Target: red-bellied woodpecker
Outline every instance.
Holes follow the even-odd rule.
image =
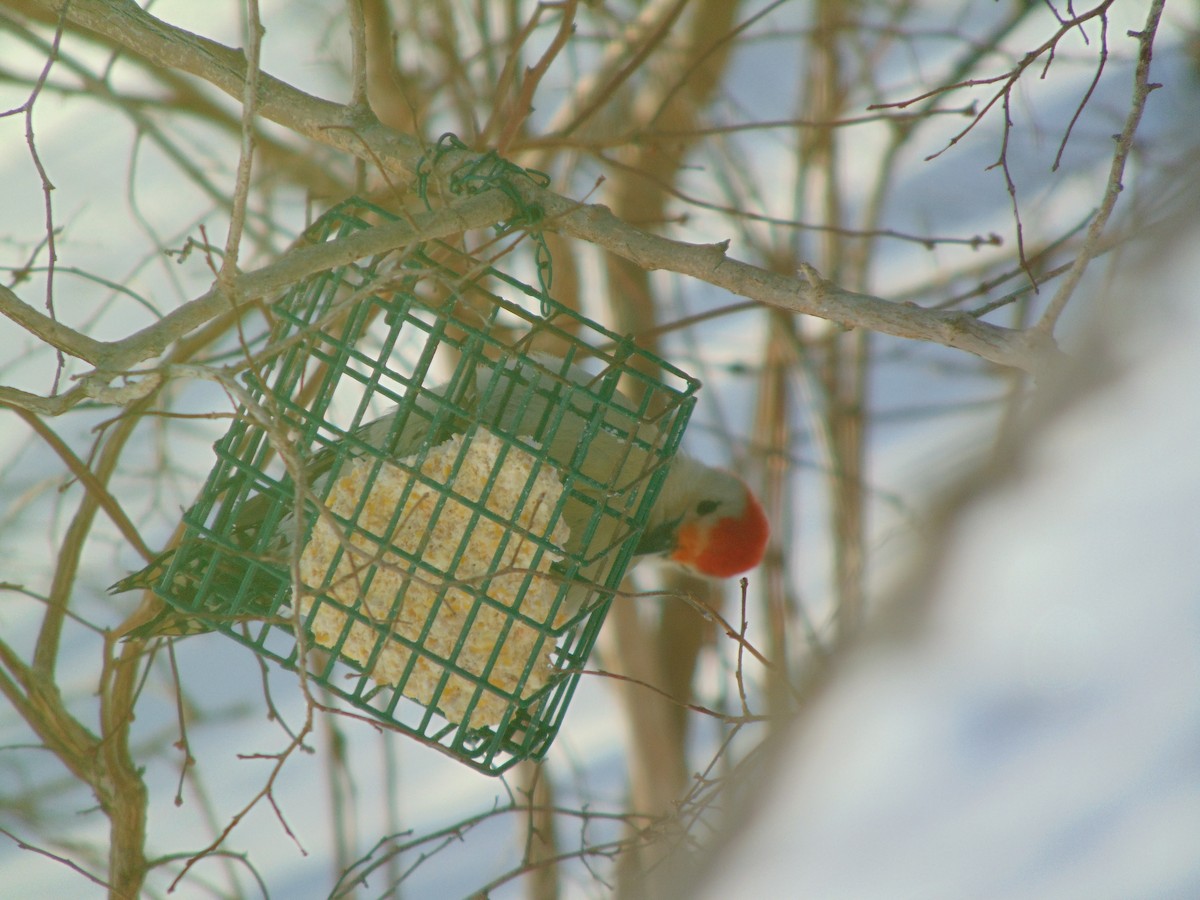
[[[533,353],[500,367],[479,367],[473,384],[445,388],[418,399],[403,425],[397,423],[395,410],[353,432],[355,445],[383,449],[410,474],[422,463],[412,455],[423,439],[429,445],[434,421],[454,440],[454,430],[493,441],[493,432],[526,436],[544,453],[546,466],[514,449],[489,451],[500,475],[504,466],[522,466],[521,484],[541,471],[554,482],[545,491],[562,491],[553,471],[559,466],[579,473],[576,489],[562,507],[563,530],[536,535],[547,540],[565,537],[564,549],[590,562],[579,570],[580,582],[601,583],[611,564],[608,551],[619,542],[617,517],[595,516],[598,501],[588,499],[588,484],[601,491],[645,477],[657,435],[653,426],[640,422],[630,401],[612,392],[606,406],[584,387],[597,383],[597,376],[548,354]],[[674,456],[634,553],[640,556],[660,556],[702,575],[724,579],[748,570],[760,563],[768,540],[768,524],[761,505],[740,478],[683,455]],[[366,489],[369,502],[387,507],[380,521],[393,523],[395,534],[380,537],[409,553],[398,535],[402,522],[414,535],[414,549],[430,546],[415,539],[439,528],[439,520],[415,508],[397,516],[394,498],[415,496],[392,485],[386,495],[365,483],[368,465],[353,468],[353,458],[338,469],[339,485],[351,471],[362,471],[363,482],[349,485],[348,507],[333,511],[346,518]],[[212,629],[212,623],[171,608],[156,606],[124,630],[128,637],[192,634]],[[343,536],[328,537],[328,551],[316,545],[321,518],[302,553],[311,577],[300,576],[313,588],[330,584],[334,575],[317,573],[317,561],[327,566]],[[114,584],[110,593],[150,587],[160,578],[170,560],[171,550],[142,570]],[[305,473],[311,492],[320,497],[338,449],[331,447],[315,455]],[[295,524],[289,513],[279,523],[273,548],[284,561],[293,553]],[[446,467],[455,493],[480,495],[480,488],[464,487],[469,470],[462,462]],[[263,504],[247,503],[238,527],[246,534],[255,534]],[[602,594],[574,588],[559,614],[559,618]],[[473,403],[468,416],[446,413],[443,394],[454,394],[456,404]],[[202,602],[220,619],[220,597]],[[468,459],[466,441],[458,438],[452,451]],[[510,499],[496,515],[519,512]],[[501,481],[483,468],[480,483]],[[443,442],[425,453],[439,452],[451,442]],[[374,467],[373,479],[388,470]],[[372,564],[382,561],[377,547]],[[438,479],[421,467],[422,476]],[[326,502],[332,505],[336,486]]]

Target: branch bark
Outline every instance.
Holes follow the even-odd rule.
[[[141,398],[158,384],[153,376],[123,388],[111,388],[112,379],[130,372],[137,364],[160,356],[170,344],[222,314],[282,290],[309,275],[407,245],[487,226],[510,216],[513,203],[499,191],[467,197],[451,206],[385,224],[322,244],[297,246],[274,263],[232,278],[226,291],[216,284],[210,290],[178,308],[151,325],[119,341],[99,342],[66,326],[27,304],[11,291],[0,286],[0,312],[48,344],[95,366],[95,370],[81,378],[78,386],[62,394],[46,397],[0,385],[0,403],[47,415],[59,415],[84,400],[94,399],[123,405]]]
[[[593,243],[640,266],[691,276],[766,305],[830,320],[845,328],[864,328],[904,338],[929,341],[968,352],[999,365],[1038,374],[1049,368],[1059,354],[1049,333],[998,327],[963,312],[929,310],[843,289],[805,265],[797,276],[781,275],[727,256],[727,244],[688,244],[647,232],[621,221],[603,206],[582,204],[529,182],[513,184],[525,203],[538,205],[546,212],[545,228]],[[211,290],[125,340],[104,345],[68,329],[6,293],[0,294],[0,310],[48,343],[97,366],[75,389],[57,397],[45,397],[0,387],[0,401],[46,414],[59,414],[84,399],[100,398],[124,403],[140,394],[133,388],[111,389],[111,378],[162,352],[170,342],[240,303],[263,296],[309,274],[418,240],[443,236],[502,221],[516,212],[508,198],[494,191],[466,198],[444,209],[380,227],[317,247],[296,248],[276,263],[232,280],[232,291]],[[241,102],[246,88],[247,66],[244,53],[158,20],[128,0],[32,0],[31,7],[45,15],[66,15],[68,25],[94,33],[159,66],[190,72]],[[412,176],[424,152],[418,139],[386,128],[366,109],[316,98],[262,72],[257,74],[257,114],[319,142],[358,156],[387,170]],[[439,171],[449,172],[474,158],[461,150],[441,156]]]

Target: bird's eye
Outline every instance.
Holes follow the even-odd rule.
[[[719,502],[712,500],[703,500],[696,504],[695,510],[697,515],[704,516],[713,512],[719,507]]]

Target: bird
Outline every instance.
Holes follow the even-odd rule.
[[[319,497],[337,459],[364,455],[368,449],[394,460],[457,433],[492,431],[529,438],[533,447],[542,447],[548,462],[576,472],[577,488],[563,505],[562,516],[570,532],[565,549],[584,561],[574,576],[591,590],[573,589],[564,603],[564,612],[590,607],[595,598],[608,595],[594,587],[603,583],[623,541],[623,519],[603,513],[606,498],[614,490],[648,477],[659,458],[653,451],[664,437],[615,386],[615,382],[549,352],[517,353],[501,365],[478,365],[475,376],[419,393],[414,402],[398,406],[313,455],[305,466],[303,479]],[[657,557],[700,576],[729,578],[754,568],[762,560],[770,534],[764,508],[744,481],[732,473],[678,452],[667,464],[667,472],[634,550],[635,560]],[[214,609],[211,619],[156,601],[126,623],[120,636],[130,640],[211,632],[220,621],[221,591],[244,590],[245,572],[232,570],[208,575],[203,589],[213,594],[198,605]],[[248,499],[233,525],[232,538],[238,546],[250,547],[267,521],[270,497],[258,495]],[[108,589],[111,594],[153,587],[167,570],[175,551],[170,549]],[[289,511],[276,521],[271,547],[279,560],[287,560],[296,526]],[[176,585],[189,576],[176,572]]]

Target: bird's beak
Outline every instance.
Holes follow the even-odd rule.
[[[636,555],[667,555],[676,548],[679,523],[679,519],[664,522],[643,532],[635,550]]]

